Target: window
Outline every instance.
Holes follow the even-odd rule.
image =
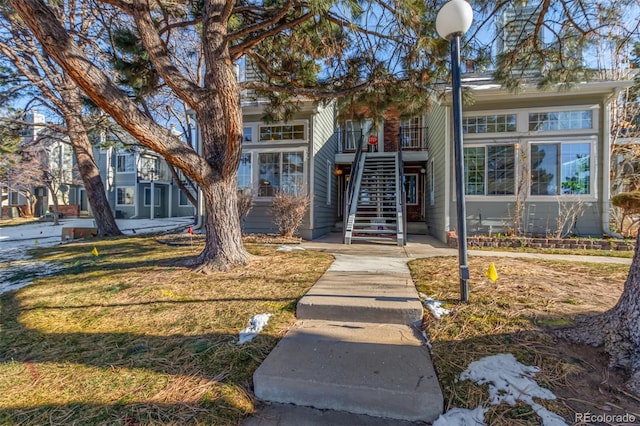
[[[147,187],[148,188],[144,188],[144,206],[150,206],[151,204],[151,188]],[[160,199],[161,193],[160,188],[156,187],[154,187],[154,198],[153,203],[155,207],[159,207],[160,205]]]
[[[408,120],[401,122],[401,147],[405,149],[408,148],[421,148],[421,142],[422,130],[420,126],[420,117],[415,117]]]
[[[116,205],[134,205],[134,187],[117,187],[116,190]]]
[[[192,205],[188,199],[184,191],[180,190],[179,193],[179,207],[185,207],[190,206]]]
[[[516,114],[495,114],[493,115],[473,116],[463,117],[463,133],[468,134],[500,133],[511,132],[515,132],[517,128],[516,123]]]
[[[243,130],[243,142],[252,142],[253,140],[253,128],[251,127],[244,127]]]
[[[492,145],[481,147],[470,147],[464,149],[464,158],[465,194],[470,195],[513,195],[515,190],[515,149],[514,145]]]
[[[407,205],[418,205],[417,188],[417,174],[408,174],[404,176],[404,184],[406,195],[406,201]]]
[[[295,125],[270,125],[260,126],[259,133],[259,141],[272,141],[295,140],[304,140],[305,126],[302,124],[297,124]]]
[[[279,189],[289,193],[297,193],[303,189],[304,176],[303,172],[304,156],[304,152],[278,152],[274,153],[259,153],[258,157],[259,165],[259,179],[258,196],[273,196]]]
[[[561,144],[531,144],[531,195],[557,195],[561,194],[586,195],[591,193],[590,170],[591,166],[590,155],[591,143],[563,143]]]
[[[553,131],[572,130],[593,129],[593,115],[591,110],[578,110],[576,111],[544,112],[540,113],[529,113],[529,131]]]
[[[9,205],[19,205],[19,193],[16,191],[13,191],[9,192]]]
[[[240,162],[238,172],[238,189],[244,189],[246,188],[251,190],[253,185],[252,186],[251,159],[251,153],[242,153],[240,158]]]
[[[134,158],[133,154],[118,154],[116,164],[116,172],[121,173],[130,173],[134,172]]]

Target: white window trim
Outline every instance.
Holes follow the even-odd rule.
[[[463,148],[471,148],[484,147],[486,152],[486,147],[493,145],[495,146],[514,145],[514,194],[502,195],[490,195],[486,194],[487,188],[487,183],[485,180],[485,195],[473,195],[465,194],[465,199],[471,201],[489,201],[508,202],[515,201],[517,197],[517,185],[520,174],[520,151],[519,147],[521,142],[511,139],[509,140],[487,141],[483,143],[478,141],[471,144],[465,144]],[[486,164],[487,158],[485,154],[485,174],[486,172]]]
[[[273,199],[273,196],[259,196],[259,154],[266,153],[303,152],[303,184],[304,188],[308,193],[308,177],[310,165],[309,166],[308,146],[288,146],[288,147],[261,149],[253,149],[250,151],[252,154],[252,161],[254,157],[256,162],[254,167],[252,162],[252,184],[253,182],[252,192],[256,194],[256,200],[265,201],[269,201]],[[280,157],[280,167],[282,167],[282,157]]]
[[[116,174],[122,175],[127,174],[135,174],[136,172],[136,158],[134,153],[117,153],[116,156],[115,166],[115,170]],[[118,158],[121,157],[128,157],[126,156],[131,156],[133,160],[132,163],[133,163],[133,167],[131,171],[119,171],[118,168]]]
[[[572,136],[580,136],[595,135],[599,134],[600,126],[600,106],[596,104],[579,104],[569,106],[525,108],[520,109],[508,110],[499,109],[495,110],[473,110],[464,112],[462,117],[468,117],[492,115],[516,114],[516,132],[469,134],[464,134],[465,141],[472,140],[476,143],[481,143],[488,139],[498,139],[513,140],[514,137],[527,137],[538,136],[547,138],[552,137],[565,137],[569,134]],[[576,111],[580,110],[592,110],[592,129],[586,129],[564,130],[540,131],[529,131],[529,113],[559,112]]]
[[[285,122],[270,123],[272,124],[262,123],[257,123],[256,126],[254,139],[251,144],[261,145],[270,144],[284,144],[299,143],[304,140],[305,142],[309,140],[309,124],[307,120],[294,120],[294,121],[283,123]],[[290,125],[292,126],[297,125],[303,125],[303,139],[294,139],[272,140],[260,140],[260,132],[261,128],[265,127],[276,126],[286,126]]]
[[[577,105],[558,107],[544,107],[527,109],[518,113],[523,115],[522,121],[523,131],[530,135],[543,135],[546,137],[550,135],[565,135],[569,134],[574,135],[593,134],[599,132],[599,119],[600,107],[596,104],[590,104],[586,105]],[[554,130],[547,130],[529,131],[529,113],[550,113],[559,112],[582,111],[585,110],[592,110],[592,127],[588,129],[576,129]]]
[[[258,136],[259,127],[260,123],[258,122],[246,122],[244,123],[243,124],[243,138],[242,142],[244,145],[249,144],[255,144],[261,142],[257,140]],[[244,138],[244,128],[251,128],[252,136],[251,134],[252,138],[251,141],[245,141]]]
[[[529,161],[531,157],[531,148],[533,144],[539,145],[544,144],[554,144],[558,145],[569,144],[579,144],[590,143],[590,194],[568,194],[532,195],[529,193],[526,200],[541,202],[556,202],[557,198],[578,199],[585,201],[593,201],[597,200],[597,169],[596,171],[597,163],[596,159],[597,151],[597,137],[591,137],[589,138],[555,139],[551,140],[547,139],[541,140],[531,140],[527,141],[527,150]],[[528,192],[530,192],[530,188],[527,188]],[[561,185],[560,181],[557,185]]]
[[[250,157],[250,173],[249,177],[250,181],[249,187],[243,187],[237,186],[238,191],[239,190],[244,189],[248,189],[250,190],[252,194],[256,192],[256,181],[254,177],[254,157],[253,153],[256,152],[252,150],[250,151],[244,151],[240,154],[243,155],[249,155]]]
[[[136,197],[135,186],[126,185],[124,186],[117,186],[115,189],[116,198],[115,196],[116,206],[134,206],[136,201],[135,198]],[[118,190],[123,189],[127,189],[125,188],[129,188],[133,190],[132,203],[128,204],[122,204],[118,203]]]

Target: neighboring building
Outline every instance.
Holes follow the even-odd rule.
[[[65,136],[53,133],[45,127],[45,116],[33,110],[26,114],[25,120],[34,124],[33,126],[26,126],[20,134],[22,138],[20,145],[23,157],[27,162],[18,166],[14,174],[9,175],[3,186],[3,191],[6,195],[2,201],[2,217],[12,217],[27,213],[39,217],[53,212],[53,190],[58,199],[60,213],[69,216],[75,216],[79,215],[78,204],[78,191],[81,186],[76,177],[77,171],[74,167],[74,159],[72,149],[69,144],[64,142]]]
[[[129,149],[121,149],[111,146],[95,152],[96,161],[100,170],[108,200],[116,219],[175,217],[190,216],[195,214],[195,207],[190,203],[172,175],[166,162],[161,156],[143,147],[134,146]],[[178,178],[183,176],[178,172]],[[90,208],[84,203],[83,207]]]

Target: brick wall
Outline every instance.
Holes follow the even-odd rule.
[[[592,249],[622,251],[633,250],[635,245],[633,241],[612,239],[584,239],[574,238],[566,239],[544,238],[491,237],[475,236],[467,237],[467,246],[470,248],[478,247],[515,248],[523,247],[538,248],[552,248],[563,249],[586,250]],[[451,247],[457,247],[457,236],[454,231],[447,234],[447,244]]]

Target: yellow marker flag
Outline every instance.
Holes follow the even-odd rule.
[[[492,282],[496,282],[498,278],[498,275],[496,270],[495,265],[492,261],[488,268],[485,272],[485,274]]]
[[[99,254],[99,253],[96,247],[94,247],[91,252],[93,255],[97,257]]]

